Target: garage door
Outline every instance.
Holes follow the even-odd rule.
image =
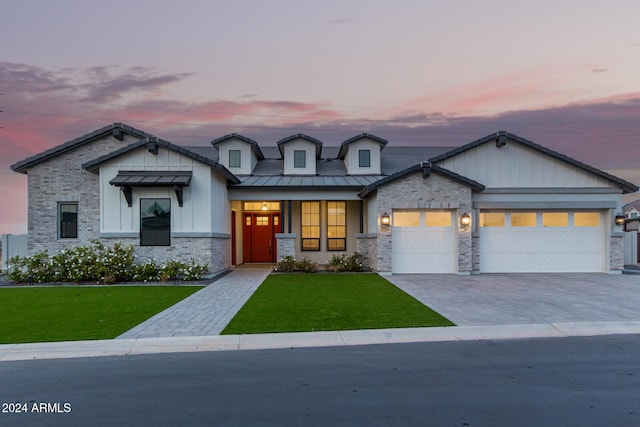
[[[393,211],[392,240],[392,273],[456,273],[456,249],[455,230],[452,211],[413,210],[411,211]]]
[[[506,212],[494,212],[486,211],[480,213],[479,223],[480,235],[480,272],[603,272],[604,250],[603,212],[587,212],[553,211],[531,212],[518,211]]]

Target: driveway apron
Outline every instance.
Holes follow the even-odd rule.
[[[119,339],[169,337],[199,336],[218,335],[230,321],[265,279],[272,270],[264,268],[243,268],[235,270],[181,301],[117,337]]]
[[[527,324],[561,322],[640,321],[640,275],[581,274],[562,273],[558,274],[488,274],[465,276],[442,274],[389,275],[384,277],[406,292],[460,326],[488,325]]]

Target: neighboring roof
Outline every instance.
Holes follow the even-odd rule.
[[[167,141],[155,137],[151,137],[129,145],[120,149],[83,164],[82,167],[87,170],[92,172],[99,169],[100,164],[143,147],[145,147],[149,144],[156,144],[163,147],[205,164],[219,171],[226,178],[233,183],[240,182],[237,177],[227,170],[224,166],[217,162],[206,157],[200,155],[183,147],[178,146]]]
[[[122,123],[114,123],[95,131],[52,148],[43,152],[11,165],[11,169],[16,172],[27,173],[28,168],[50,159],[58,155],[99,139],[109,134],[113,134],[114,137],[123,141],[123,134],[127,134],[141,138],[154,137],[152,135]]]
[[[250,144],[252,150],[256,155],[259,160],[264,160],[264,156],[257,142],[254,140],[239,134],[232,133],[227,135],[226,135],[211,141],[212,145],[217,148],[220,143],[227,141],[231,139],[237,139],[246,143]]]
[[[321,155],[322,146],[322,142],[314,138],[304,134],[296,134],[279,140],[277,143],[281,156],[284,156],[284,150],[283,145],[291,141],[298,139],[302,139],[317,145],[316,146],[316,158],[319,159]]]
[[[132,187],[141,186],[189,186],[192,176],[192,171],[119,171],[116,177],[109,181],[110,184],[116,186],[128,186]]]
[[[622,210],[624,214],[626,214],[630,211],[634,209],[639,212],[640,212],[640,199],[638,199],[623,205]]]
[[[359,197],[363,197],[380,187],[411,174],[422,171],[423,177],[427,178],[431,173],[435,173],[453,180],[469,187],[473,190],[478,192],[484,190],[485,186],[475,181],[462,176],[454,172],[428,162],[422,162],[386,177],[385,177],[364,188],[358,195]]]
[[[346,140],[341,144],[339,152],[337,158],[340,159],[344,159],[348,150],[348,145],[362,139],[369,139],[378,143],[381,145],[380,150],[384,149],[384,148],[388,143],[388,141],[374,135],[366,133],[361,134],[353,137]]]
[[[639,187],[629,182],[588,165],[570,157],[547,148],[511,133],[504,131],[499,131],[470,143],[454,149],[435,157],[428,159],[433,163],[437,163],[489,142],[495,142],[499,144],[504,144],[509,140],[517,142],[534,150],[545,154],[574,166],[578,168],[596,175],[614,184],[622,189],[624,193],[632,193],[638,191]]]

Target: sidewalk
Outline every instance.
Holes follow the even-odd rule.
[[[0,361],[8,361],[111,356],[123,356],[162,353],[272,349],[284,349],[314,347],[426,342],[491,340],[609,335],[620,334],[640,334],[640,320],[627,322],[601,322],[476,326],[363,330],[320,332],[209,336],[190,337],[125,339],[0,345]]]

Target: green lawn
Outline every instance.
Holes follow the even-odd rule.
[[[15,288],[0,288],[0,344],[76,340],[109,339],[114,338],[157,313],[183,299],[201,288],[201,286],[54,286],[50,287]]]
[[[365,329],[435,326],[454,326],[452,322],[425,306],[384,279],[376,274],[271,274],[247,302],[221,334],[237,334]]]

